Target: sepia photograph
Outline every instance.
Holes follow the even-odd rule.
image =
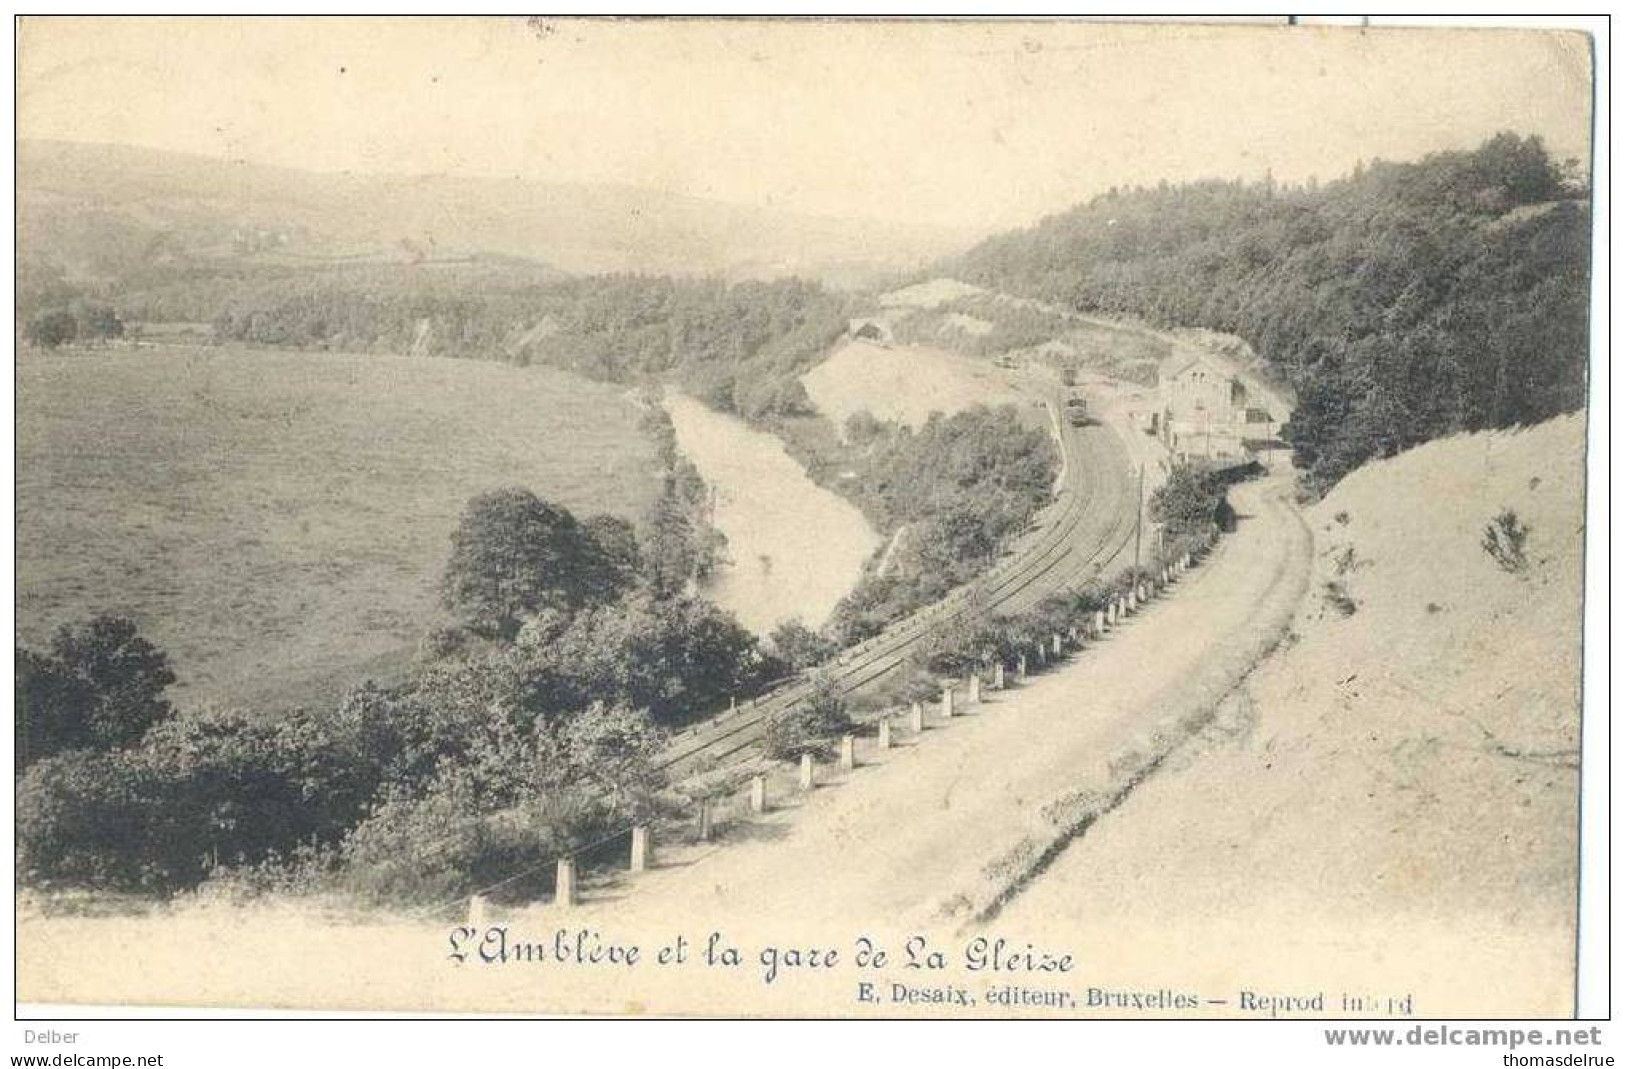
[[[1547,1045],[1582,1044],[1581,960],[1608,935],[1582,923],[1582,875],[1608,858],[1582,847],[1582,794],[1606,797],[1606,702],[1582,701],[1583,670],[1606,672],[1604,544],[1587,587],[1587,493],[1599,494],[1595,280],[1597,38],[1572,28],[968,18],[617,18],[498,16],[21,16],[15,21],[14,750],[15,1003],[19,1019],[255,1012],[693,1018],[1020,1018],[1392,1022],[1390,1037],[1439,1019],[1544,1019]],[[74,1050],[34,1028],[31,1054]]]

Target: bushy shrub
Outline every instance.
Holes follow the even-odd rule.
[[[1505,507],[1485,528],[1481,542],[1482,547],[1503,570],[1515,574],[1524,572],[1528,565],[1526,550],[1529,529],[1520,519],[1514,510]]]
[[[597,705],[560,724],[537,723],[529,732],[492,722],[470,742],[465,760],[442,763],[430,783],[419,789],[394,788],[343,843],[339,880],[346,889],[376,900],[423,902],[454,895],[530,872],[537,881],[552,877],[552,862],[603,836],[626,828],[653,811],[660,779],[652,766],[665,738],[643,715],[627,709]]]
[[[256,866],[306,847],[313,849],[336,842],[360,819],[382,780],[395,745],[384,740],[384,727],[361,711],[366,694],[330,714],[294,713],[275,721],[215,710],[191,710],[156,725],[139,747],[109,752],[75,750],[36,762],[20,780],[17,793],[19,862],[27,881],[44,885],[80,885],[167,893],[191,888],[219,867]]]
[[[42,348],[53,349],[73,341],[78,333],[78,323],[72,312],[66,309],[52,309],[38,313],[30,319],[24,332],[26,339],[32,344]]]
[[[1149,503],[1149,514],[1154,521],[1161,524],[1169,537],[1180,538],[1205,531],[1219,522],[1221,506],[1224,502],[1224,480],[1218,473],[1188,464],[1180,464],[1173,467],[1164,483],[1152,493]]]
[[[33,652],[19,645],[16,650],[15,700],[16,762],[19,768],[38,758],[74,748],[110,749],[129,746],[172,711],[163,693],[176,681],[165,653],[139,635],[135,623],[119,616],[101,615],[79,625],[64,625],[56,632],[47,652]]]
[[[461,895],[525,872],[548,877],[553,861],[604,829],[602,812],[583,791],[543,795],[511,809],[494,809],[473,787],[469,774],[450,771],[422,795],[400,795],[384,801],[345,843],[337,879],[340,887],[370,901],[423,904]]]
[[[959,676],[981,667],[1007,652],[1009,648],[1008,617],[998,616],[986,608],[984,599],[972,596],[958,615],[933,627],[926,633],[910,656],[910,660],[925,670],[937,675]]]
[[[840,649],[834,640],[808,627],[799,620],[785,620],[776,625],[768,638],[769,654],[776,663],[769,667],[775,675],[798,672],[821,665],[835,656]]]
[[[1569,180],[1538,139],[1501,132],[1472,151],[1439,152],[1413,163],[1375,162],[1333,182],[1286,188],[1271,180],[1249,184],[1215,180],[1138,189],[1115,189],[1030,227],[990,238],[960,258],[952,273],[963,280],[1089,312],[1144,319],[1157,326],[1205,327],[1241,336],[1259,354],[1270,377],[1293,387],[1297,404],[1284,433],[1309,484],[1321,491],[1364,462],[1457,431],[1535,423],[1585,405],[1587,392],[1590,218],[1586,189]]]
[[[778,760],[798,759],[805,752],[825,757],[832,752],[835,741],[842,735],[852,730],[853,723],[833,677],[820,673],[812,682],[812,692],[807,698],[770,719],[765,727],[763,739],[764,751],[769,757]]]
[[[731,697],[751,691],[768,667],[757,651],[756,637],[741,627],[734,618],[705,599],[688,596],[661,598],[645,592],[609,605],[583,611],[546,645],[520,647],[512,659],[536,708],[559,710],[580,709],[597,700],[647,710],[658,724],[675,725],[712,713]]]

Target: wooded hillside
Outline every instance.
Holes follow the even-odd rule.
[[[1217,181],[1111,191],[1075,209],[980,244],[949,268],[957,278],[1087,311],[1140,318],[1159,326],[1203,327],[1243,336],[1299,398],[1288,436],[1311,485],[1322,489],[1363,462],[1455,431],[1533,423],[1585,405],[1590,213],[1576,162],[1553,162],[1539,139],[1500,134],[1473,151],[1438,153],[1414,163],[1375,162],[1336,182],[1295,186]]]

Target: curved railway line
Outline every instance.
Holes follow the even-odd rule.
[[[1074,429],[1057,418],[1062,452],[1062,485],[1033,536],[985,576],[891,625],[883,632],[843,652],[829,669],[841,694],[853,693],[893,671],[934,628],[972,611],[1018,612],[1097,577],[1121,554],[1133,536],[1137,490],[1128,472],[1127,452],[1114,431],[1098,424]],[[811,683],[802,675],[732,711],[698,724],[677,736],[657,766],[673,777],[741,755],[757,745],[767,720],[810,695]]]

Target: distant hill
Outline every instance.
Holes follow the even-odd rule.
[[[522,179],[323,174],[125,146],[24,140],[18,146],[19,243],[24,262],[77,283],[110,279],[157,264],[304,265],[456,261],[479,253],[524,258],[576,273],[631,271],[767,279],[796,273],[836,284],[856,284],[896,275],[969,245],[970,236],[926,228],[780,212],[625,186],[564,184]]]

